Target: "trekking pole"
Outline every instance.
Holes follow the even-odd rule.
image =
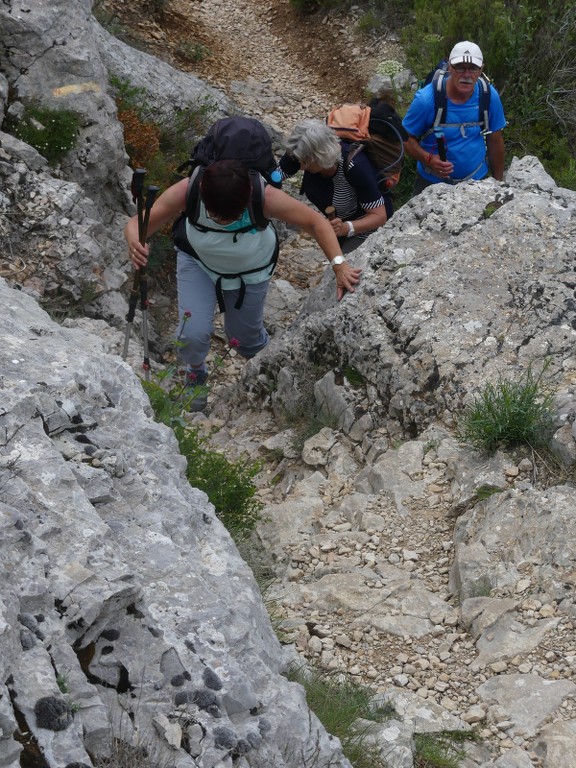
[[[139,297],[142,314],[144,359],[143,365],[146,380],[148,381],[150,368],[148,346],[147,307],[148,302],[147,295],[147,279],[145,267],[135,269],[133,284],[129,299],[128,311],[126,317],[127,324],[122,359],[127,360],[129,341]],[[145,206],[143,200],[144,179],[146,174],[146,169],[136,169],[133,174],[131,188],[133,200],[137,206],[138,236],[140,244],[145,244],[150,213],[155,197],[158,191],[158,187],[149,187],[146,197]]]
[[[142,266],[138,271],[140,274],[139,284],[140,306],[142,317],[142,330],[144,357],[143,360],[143,367],[146,382],[150,380],[150,367],[148,337],[148,324],[147,320],[148,298],[147,292],[148,288],[148,282],[145,267]],[[149,222],[150,212],[159,188],[153,185],[149,186],[146,194],[145,211],[141,229],[139,226],[139,237],[141,244],[145,244],[147,236],[147,231]]]
[[[125,361],[127,359],[128,349],[132,325],[140,292],[140,270],[136,269],[134,275],[133,283],[129,298],[128,311],[126,317],[127,324],[122,357]],[[139,241],[141,238],[142,226],[143,222],[142,215],[142,196],[144,180],[146,173],[146,169],[136,169],[133,173],[131,186],[132,198],[137,205],[138,227]]]
[[[435,130],[434,133],[436,140],[438,151],[439,156],[442,161],[447,161],[447,147],[446,142],[443,131],[439,130]]]
[[[327,207],[326,207],[324,212],[325,216],[328,220],[332,220],[336,218],[336,210],[334,206],[329,206]]]

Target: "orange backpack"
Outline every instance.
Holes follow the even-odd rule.
[[[346,103],[332,109],[327,118],[327,125],[334,129],[339,138],[351,143],[344,169],[345,173],[353,159],[360,151],[365,151],[368,158],[377,169],[380,189],[384,192],[391,190],[399,181],[404,160],[404,141],[408,140],[408,135],[402,125],[400,116],[390,105],[382,101],[374,100],[369,106],[353,103]]]

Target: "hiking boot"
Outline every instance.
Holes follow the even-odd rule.
[[[208,388],[206,384],[208,374],[208,370],[187,370],[186,374],[185,397],[185,406],[189,412],[201,412],[205,410],[207,406],[208,396]]]

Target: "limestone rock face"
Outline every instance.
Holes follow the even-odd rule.
[[[318,765],[350,767],[335,741],[306,712],[303,690],[279,675],[288,658],[277,641],[253,577],[203,493],[190,487],[172,430],[153,422],[149,402],[130,366],[106,353],[98,336],[53,323],[31,297],[1,281],[2,319],[0,438],[0,564],[3,575],[0,590],[0,627],[3,718],[13,723],[16,711],[37,740],[51,768],[75,761],[91,764],[88,755],[105,755],[122,720],[122,738],[133,744],[150,732],[154,748],[183,767],[227,765],[226,755],[243,754],[252,766],[301,766],[309,744],[318,750]],[[19,748],[3,725],[0,747],[2,765],[13,765]]]
[[[32,102],[54,109],[69,109],[81,115],[81,125],[75,149],[68,152],[61,164],[61,171],[67,179],[77,182],[98,208],[105,224],[119,232],[118,209],[132,210],[129,198],[130,178],[121,125],[116,118],[116,106],[112,97],[109,80],[111,75],[136,87],[143,87],[151,109],[173,115],[176,109],[210,107],[215,118],[229,113],[233,105],[223,95],[192,76],[178,71],[166,64],[111,37],[97,22],[91,14],[90,0],[54,0],[48,3],[31,3],[26,0],[15,0],[0,7],[0,24],[5,55],[2,62],[2,71],[12,92],[11,101]],[[187,156],[190,146],[183,148],[183,159]]]
[[[279,382],[269,399],[272,404],[293,401],[306,385],[311,364],[325,369],[353,367],[366,383],[369,412],[405,434],[416,435],[437,418],[452,426],[455,413],[488,381],[534,367],[536,373],[546,358],[551,361],[550,375],[568,379],[574,368],[572,357],[574,309],[573,246],[575,233],[576,192],[558,188],[535,158],[514,159],[504,183],[489,179],[457,185],[436,184],[403,206],[385,226],[375,233],[351,257],[352,263],[363,268],[365,274],[355,293],[336,303],[332,275],[327,272],[319,290],[310,292],[295,325],[248,366],[247,377],[257,398],[264,395],[268,376]],[[348,434],[360,416],[340,406],[339,423]]]

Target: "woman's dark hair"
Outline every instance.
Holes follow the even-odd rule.
[[[240,217],[249,204],[250,192],[250,182],[247,168],[239,160],[220,160],[212,163],[205,168],[202,176],[200,188],[201,197],[207,211],[221,218],[234,220]]]

